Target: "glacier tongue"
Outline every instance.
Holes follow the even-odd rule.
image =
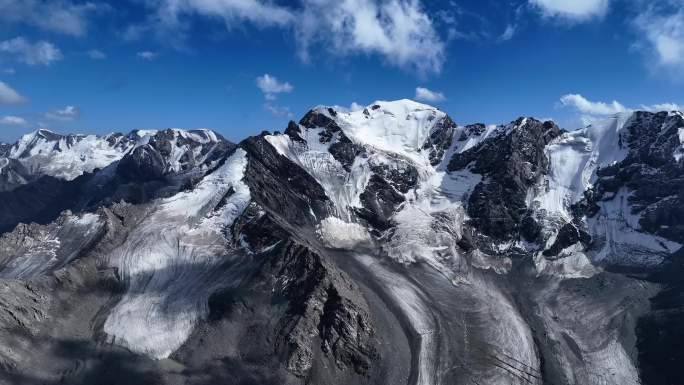
[[[134,351],[158,358],[165,358],[183,344],[197,320],[206,315],[208,296],[217,289],[215,280],[207,279],[220,264],[240,257],[237,251],[231,251],[231,245],[224,232],[248,205],[250,198],[249,190],[242,180],[247,161],[246,153],[239,148],[222,166],[204,178],[192,191],[182,192],[172,197],[154,202],[151,213],[135,227],[123,245],[113,252],[110,263],[118,267],[127,288],[120,302],[113,308],[104,325],[104,330],[117,343],[127,347]]]

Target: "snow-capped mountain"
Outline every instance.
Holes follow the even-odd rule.
[[[101,383],[418,384],[670,384],[678,376],[670,367],[682,361],[677,315],[683,310],[680,260],[684,232],[684,115],[678,112],[629,112],[569,133],[553,123],[524,117],[503,125],[459,125],[437,108],[407,100],[379,101],[355,112],[317,106],[284,130],[250,137],[235,146],[210,131],[141,131],[103,136],[59,135],[41,129],[2,149],[0,203],[0,282],[0,383]]]

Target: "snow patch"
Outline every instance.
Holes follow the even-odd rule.
[[[630,192],[623,188],[611,199],[598,202],[600,209],[596,216],[586,219],[592,238],[602,243],[602,248],[595,254],[591,256],[592,260],[599,263],[615,263],[633,266],[655,266],[663,262],[668,255],[678,250],[682,245],[648,233],[641,232],[639,223],[640,215],[632,213],[629,203]]]
[[[338,249],[352,249],[356,246],[370,241],[370,236],[367,230],[362,225],[355,223],[349,223],[335,217],[330,217],[321,221],[316,230],[317,235],[320,237],[325,246]]]
[[[678,135],[681,146],[677,149],[675,150],[674,157],[677,162],[678,162],[684,158],[684,127],[680,127],[682,128],[678,128]]]
[[[550,260],[545,258],[542,252],[535,253],[534,264],[538,275],[547,275],[559,277],[564,279],[581,278],[588,278],[600,272],[600,269],[594,266],[591,261],[584,252],[584,248],[581,243],[577,243],[560,251],[556,259]]]

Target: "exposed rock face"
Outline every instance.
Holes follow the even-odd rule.
[[[566,133],[552,123],[522,118],[503,126],[456,125],[447,114],[418,102],[377,102],[358,112],[318,106],[280,133],[262,133],[235,145],[209,131],[138,131],[101,137],[37,132],[0,151],[0,384],[320,384],[565,384],[656,385],[676,383],[683,336],[678,327],[684,305],[681,280],[684,120],[681,113],[633,113]]]
[[[684,243],[684,205],[684,163],[675,156],[681,145],[679,131],[684,125],[684,119],[681,115],[664,112],[656,113],[636,112],[625,127],[628,152],[624,160],[607,168],[599,170],[596,185],[587,196],[587,203],[590,207],[589,215],[593,214],[597,203],[606,197],[617,195],[620,189],[627,189],[630,193],[627,199],[633,214],[640,215],[639,224],[646,231],[680,243]]]
[[[280,324],[276,345],[276,350],[287,357],[287,369],[298,376],[306,376],[313,366],[314,352],[319,347],[340,370],[350,369],[363,376],[368,375],[373,360],[378,358],[374,345],[373,332],[366,302],[348,277],[339,274],[331,264],[310,251],[296,245],[289,245],[284,248],[284,255],[276,261],[276,265],[272,266],[281,280],[295,279],[283,286],[282,294],[290,300],[290,305]]]
[[[451,147],[455,129],[456,129],[456,125],[448,116],[438,122],[431,133],[428,139],[423,146],[423,150],[429,150],[429,157],[430,163],[434,166],[441,162],[446,151]]]
[[[276,151],[262,136],[252,137],[245,140],[240,145],[247,153],[251,160],[248,165],[245,177],[246,182],[254,193],[254,200],[266,209],[272,209],[283,210],[283,216],[291,221],[295,225],[314,225],[314,218],[311,214],[312,212],[319,215],[327,212],[329,205],[329,199],[322,188],[310,175]],[[287,180],[286,184],[282,183],[282,179]]]
[[[529,118],[520,118],[507,128],[511,132],[482,143],[452,157],[448,166],[449,171],[462,170],[469,166],[472,172],[483,175],[484,181],[478,185],[470,196],[468,204],[468,214],[472,217],[473,225],[485,234],[500,240],[515,238],[520,233],[522,225],[529,215],[527,201],[528,191],[548,169],[548,160],[544,152],[545,145],[561,134],[561,130],[552,122],[542,122]],[[479,125],[466,127],[467,135],[480,135],[485,127]]]

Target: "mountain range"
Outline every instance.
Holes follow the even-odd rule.
[[[680,383],[678,366],[684,363],[684,333],[678,322],[684,312],[684,115],[680,112],[624,112],[572,132],[528,116],[503,125],[460,125],[439,109],[409,100],[379,101],[356,111],[319,105],[281,131],[260,133],[236,144],[209,130],[137,130],[127,134],[63,135],[40,129],[0,148],[0,384],[476,384],[666,385]]]

